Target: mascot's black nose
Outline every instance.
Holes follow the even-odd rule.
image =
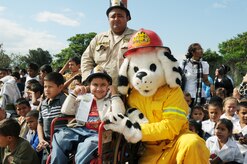
[[[145,72],[138,72],[136,76],[137,77],[138,77],[141,81],[143,77],[147,75],[147,73]]]

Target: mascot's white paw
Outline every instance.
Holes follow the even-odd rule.
[[[131,108],[127,110],[127,115],[129,119],[133,122],[138,122],[140,124],[144,124],[149,123],[148,119],[144,116],[144,114],[140,112],[141,111],[136,108]]]
[[[116,132],[123,134],[125,138],[128,142],[135,143],[139,142],[142,139],[142,135],[141,128],[138,122],[131,122],[129,118],[120,113],[119,114],[115,114],[111,113],[112,114],[107,115],[105,119],[105,129],[109,130],[109,129]]]

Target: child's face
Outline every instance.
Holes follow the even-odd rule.
[[[212,105],[209,104],[208,109],[209,118],[211,121],[216,122],[219,120],[222,113],[221,109],[220,108],[220,107]]]
[[[19,116],[21,116],[25,117],[27,113],[31,110],[31,107],[30,107],[25,104],[19,104],[17,105],[16,106],[16,111]]]
[[[72,72],[77,72],[80,68],[80,64],[77,65],[74,61],[70,61],[69,64],[69,68],[71,71]]]
[[[46,72],[39,71],[39,75],[41,80],[45,79],[43,78],[48,74]]]
[[[238,112],[237,113],[239,117],[241,123],[246,124],[247,124],[247,108],[241,106]]]
[[[220,141],[224,143],[226,143],[228,139],[228,137],[232,136],[231,135],[231,132],[227,129],[226,125],[221,123],[222,122],[218,122],[215,127],[215,134]]]
[[[192,118],[193,119],[197,121],[202,121],[204,117],[204,112],[202,110],[195,108],[193,111],[191,116]]]
[[[38,121],[35,117],[29,116],[27,118],[26,116],[26,120],[27,126],[30,128],[28,129],[35,130],[36,132],[37,129]]]
[[[28,67],[27,72],[30,77],[34,77],[37,76],[37,71],[36,71],[32,69],[29,68]]]
[[[95,79],[94,77],[90,83],[90,90],[92,94],[93,94],[95,98],[100,99],[101,99],[106,96],[107,93],[109,89],[109,83],[106,79],[102,78],[98,78],[96,77]]]
[[[236,110],[237,102],[233,100],[230,100],[226,101],[223,108],[226,114],[230,116],[233,116],[235,114]]]
[[[58,85],[51,81],[44,81],[44,93],[47,98],[52,99],[53,99],[62,91],[63,85],[57,86]]]
[[[0,135],[0,147],[7,147],[9,145],[10,141],[9,140],[9,136],[6,136]]]

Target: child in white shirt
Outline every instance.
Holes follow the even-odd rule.
[[[209,119],[202,122],[202,129],[205,133],[204,139],[206,140],[209,137],[214,135],[214,131],[215,123],[219,120],[222,113],[223,106],[222,103],[222,99],[218,97],[212,97],[209,102],[208,107],[208,113]]]
[[[245,154],[247,151],[247,101],[240,101],[240,102],[237,107],[237,113],[239,117],[239,121],[235,122],[234,121],[233,135],[242,154]]]
[[[237,114],[236,113],[238,101],[236,98],[232,97],[228,97],[224,99],[223,104],[223,111],[226,113],[222,114],[223,115],[219,118],[226,118],[232,121],[234,125],[234,122],[238,122],[239,120],[239,118]]]
[[[222,163],[230,162],[234,162],[243,163],[244,159],[236,143],[232,138],[233,125],[231,121],[227,119],[223,118],[224,119],[220,119],[216,124],[215,129],[215,136],[213,136],[207,139],[206,144],[206,145],[210,151],[210,163],[219,163],[224,162]]]

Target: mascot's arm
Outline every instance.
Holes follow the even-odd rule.
[[[122,100],[119,96],[112,96],[111,101],[113,102],[111,103],[112,113],[119,114],[117,113],[121,113],[124,114],[125,112],[125,108],[124,104]]]
[[[142,141],[151,141],[164,140],[168,139],[169,140],[173,140],[175,136],[177,136],[180,132],[182,129],[186,128],[187,124],[187,120],[185,112],[183,114],[180,109],[172,107],[168,107],[163,111],[162,116],[162,118],[163,120],[159,122],[146,124],[141,124],[142,136]]]
[[[145,124],[141,124],[142,137],[142,141],[152,141],[163,140],[167,139],[171,140],[180,133],[181,130],[188,128],[187,111],[188,107],[184,99],[183,93],[180,88],[162,88],[165,90],[163,98],[158,101],[155,101],[155,103],[160,105],[149,105],[150,104],[155,104],[151,102],[149,104],[143,101],[139,101],[142,98],[138,98],[134,93],[134,96],[139,100],[134,102],[134,97],[130,97],[129,102],[131,107],[134,107],[139,109],[142,111],[149,121],[149,123]],[[142,105],[146,103],[147,105]]]

